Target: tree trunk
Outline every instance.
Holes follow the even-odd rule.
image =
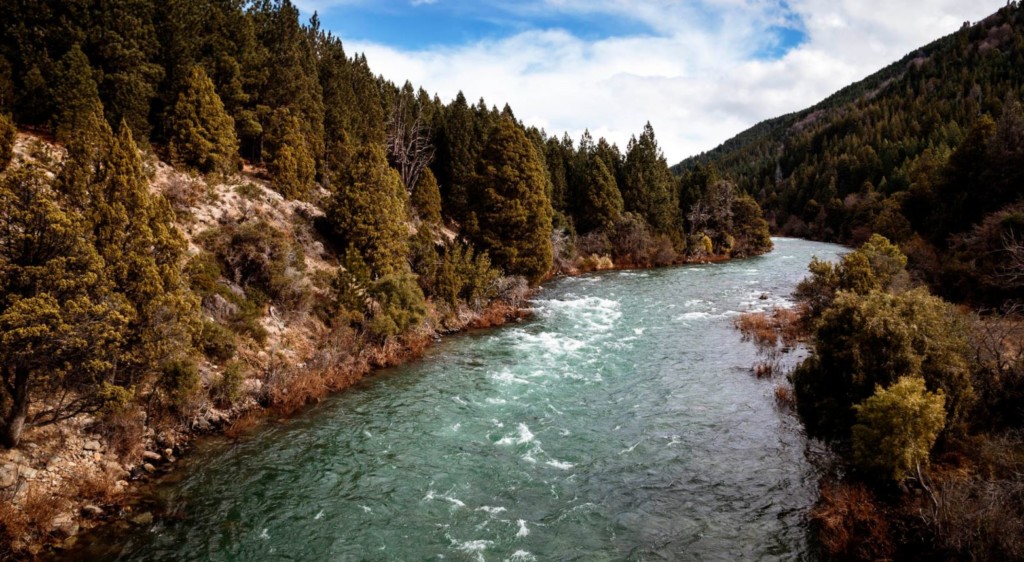
[[[11,403],[10,409],[5,414],[0,422],[0,446],[9,449],[16,447],[19,443],[28,413],[29,399],[28,385],[29,379],[28,369],[15,368],[13,384],[9,386]]]

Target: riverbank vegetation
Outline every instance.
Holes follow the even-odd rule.
[[[781,404],[795,408],[810,436],[826,441],[840,458],[839,469],[823,482],[820,500],[812,518],[825,553],[839,559],[947,559],[1002,560],[1024,558],[1024,500],[1021,392],[1024,387],[1024,338],[1022,252],[1024,233],[1021,164],[1024,160],[1024,8],[1012,1],[997,13],[933,43],[806,110],[761,123],[711,151],[682,162],[674,169],[686,179],[716,170],[757,199],[776,232],[860,246],[835,265],[815,260],[797,291],[798,315],[742,316],[737,326],[765,351],[765,361],[754,369],[763,376],[778,373],[781,333],[796,330],[786,341],[808,341],[813,352],[775,392]]]
[[[777,342],[809,340],[813,354],[799,364],[776,394],[788,397],[811,437],[821,439],[837,454],[838,464],[823,478],[821,496],[811,516],[820,545],[829,557],[840,559],[943,559],[1010,560],[1024,556],[1024,481],[1020,480],[1024,457],[1020,401],[1024,388],[1024,318],[1019,313],[1019,303],[1009,304],[1011,313],[995,315],[956,307],[911,282],[905,268],[906,258],[889,240],[877,235],[836,264],[813,260],[809,276],[797,287],[798,315],[746,315],[736,323],[745,334],[766,349],[774,350]]]
[[[615,267],[642,267],[760,254],[772,248],[758,205],[729,182],[712,175],[682,182],[672,176],[649,123],[623,150],[603,139],[556,137],[518,121],[511,108],[468,103],[462,93],[448,103],[408,83],[399,86],[373,74],[364,56],[346,52],[340,39],[320,28],[316,15],[305,25],[290,1],[9,2],[0,10],[0,290],[0,497],[0,554],[38,552],[40,543],[72,542],[83,516],[96,519],[139,477],[172,463],[189,435],[233,427],[236,434],[262,410],[284,415],[350,384],[372,369],[415,356],[438,334],[517,318],[532,287],[551,275]]]

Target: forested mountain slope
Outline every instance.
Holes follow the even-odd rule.
[[[765,121],[708,152],[681,162],[673,170],[684,176],[710,166],[757,198],[777,232],[858,244],[875,231],[899,243],[910,258],[912,270],[947,296],[983,303],[1000,303],[1020,290],[1024,217],[1021,196],[1024,180],[1024,113],[1020,107],[1024,90],[1024,10],[1014,1],[995,14],[911,53],[899,61],[806,110]]]

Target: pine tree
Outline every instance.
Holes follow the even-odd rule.
[[[553,258],[551,241],[552,221],[552,208],[546,192],[546,174],[532,144],[520,128],[509,118],[501,118],[490,132],[488,141],[477,163],[473,189],[480,199],[473,201],[472,214],[467,229],[475,244],[487,252],[497,267],[504,269],[506,274],[525,276],[532,283],[538,283],[550,270]]]
[[[125,303],[110,291],[111,285],[105,274],[102,261],[90,243],[85,220],[59,197],[42,171],[27,166],[7,173],[0,183],[0,268],[0,393],[0,447],[16,447],[27,422],[30,402],[44,396],[53,396],[69,391],[75,396],[70,402],[49,402],[33,414],[34,422],[38,424],[53,422],[81,412],[95,411],[102,403],[101,385],[111,379],[115,357],[114,350],[121,344],[126,321],[122,308]]]
[[[279,108],[274,114],[267,128],[267,143],[269,155],[268,169],[275,189],[287,198],[303,198],[311,189],[315,179],[315,159],[304,134],[302,125],[298,117],[285,108]]]
[[[441,198],[437,182],[432,172],[427,168],[421,176],[412,194],[411,201],[412,204],[422,220],[438,224],[441,222]]]
[[[85,31],[85,49],[95,67],[101,70],[100,93],[109,123],[127,122],[137,138],[147,139],[151,129],[149,117],[152,102],[156,96],[158,86],[163,77],[163,70],[158,63],[159,44],[154,23],[154,0],[97,0],[88,10],[90,26]]]
[[[328,219],[332,224],[340,248],[354,248],[369,267],[371,278],[376,279],[405,272],[408,268],[406,263],[409,232],[405,222],[406,216],[406,192],[396,172],[388,166],[383,147],[379,145],[369,145],[358,150],[348,168],[340,172],[332,182],[336,190],[328,210]]]
[[[580,219],[580,232],[598,229],[606,230],[612,228],[622,215],[624,205],[621,194],[613,176],[606,166],[603,160],[594,156],[590,160],[586,173],[582,198],[582,207]]]
[[[87,120],[92,117],[92,110],[97,106],[101,107],[98,87],[94,77],[95,73],[83,51],[77,44],[60,60],[52,90],[53,97],[57,110],[52,124],[56,138],[66,143],[76,130],[88,127]]]
[[[459,223],[464,222],[468,214],[469,185],[473,174],[476,152],[479,148],[473,146],[473,110],[468,106],[463,93],[459,92],[455,100],[446,108],[444,125],[436,143],[438,150],[433,169],[439,184],[443,200],[443,208],[446,215]]]
[[[117,384],[126,387],[157,371],[173,359],[189,352],[196,321],[197,302],[181,277],[181,266],[188,245],[175,226],[173,212],[164,198],[150,193],[140,157],[129,127],[122,122],[120,133],[113,140],[96,180],[91,220],[97,250],[116,291],[123,294],[130,305],[129,334],[122,351]]]
[[[238,170],[238,143],[235,136],[234,121],[226,112],[220,98],[214,89],[214,85],[200,65],[195,65],[170,115],[171,131],[169,149],[172,159],[205,173],[215,172],[228,174]]]
[[[621,188],[626,211],[639,213],[656,232],[665,234],[678,232],[681,225],[678,213],[677,195],[674,182],[665,159],[658,147],[651,124],[647,123],[639,139],[632,139],[629,144],[623,170],[624,182]]]
[[[5,114],[0,111],[0,172],[2,172],[7,168],[13,157],[13,150],[16,138],[17,131],[11,119]]]

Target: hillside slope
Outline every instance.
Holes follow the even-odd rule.
[[[709,165],[744,189],[756,197],[777,232],[832,241],[859,243],[876,231],[900,243],[909,255],[915,272],[949,297],[988,302],[1009,299],[1018,286],[1006,284],[1010,274],[985,256],[1012,250],[1012,241],[1023,237],[1020,201],[1024,147],[1024,120],[1020,106],[1024,86],[1024,10],[1014,1],[994,15],[913,52],[897,62],[808,109],[762,122],[709,152],[679,162],[673,169],[680,176]]]

